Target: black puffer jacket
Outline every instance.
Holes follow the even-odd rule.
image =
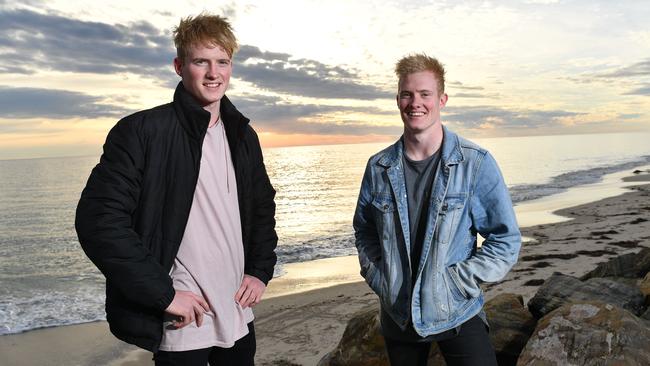
[[[109,133],[100,162],[92,171],[77,208],[75,225],[80,242],[86,254],[106,277],[106,314],[112,333],[120,339],[156,353],[161,341],[164,309],[170,304],[175,294],[169,273],[181,242],[189,215],[199,171],[203,142],[210,116],[179,83],[172,103],[136,113],[121,120]],[[221,101],[220,117],[223,121],[235,169],[245,257],[245,273],[257,277],[266,284],[272,278],[276,257],[274,250],[276,246],[274,190],[266,172],[258,139],[249,122],[224,95]],[[219,269],[215,267],[215,275],[219,276]]]

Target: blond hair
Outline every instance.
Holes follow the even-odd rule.
[[[445,81],[445,70],[443,66],[436,58],[430,57],[425,54],[411,54],[400,59],[397,63],[395,68],[395,72],[398,77],[400,82],[408,75],[416,72],[429,71],[435,75],[438,83],[438,92],[440,96],[444,93]]]
[[[182,62],[187,55],[190,48],[199,45],[221,46],[231,58],[239,47],[231,26],[227,19],[216,15],[211,15],[206,13],[202,13],[195,17],[190,16],[181,20],[179,24],[173,31],[174,37],[174,41],[177,51],[177,56]]]

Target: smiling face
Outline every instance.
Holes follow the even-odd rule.
[[[437,129],[441,127],[440,112],[447,102],[447,95],[443,93],[439,95],[438,86],[438,81],[434,73],[430,71],[422,71],[409,74],[402,78],[399,83],[398,93],[396,98],[401,117],[404,124],[405,133],[417,134],[429,131],[432,127]]]
[[[207,47],[204,45],[197,45],[189,48],[183,60],[178,57],[174,59],[174,65],[177,74],[182,77],[182,83],[186,90],[195,97],[200,104],[207,110],[218,113],[221,99],[227,90],[232,72],[232,63],[231,58],[225,50],[220,46]]]

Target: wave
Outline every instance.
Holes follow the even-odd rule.
[[[519,203],[563,192],[572,187],[600,182],[605,175],[606,175],[634,168],[646,164],[650,164],[650,154],[633,160],[610,166],[598,167],[583,170],[573,171],[561,174],[554,177],[547,183],[535,184],[526,184],[513,186],[509,189],[513,203]]]

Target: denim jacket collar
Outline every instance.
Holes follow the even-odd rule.
[[[441,148],[441,165],[449,166],[457,164],[463,161],[464,159],[458,135],[448,129],[443,125],[442,127],[444,136]],[[393,149],[389,150],[380,160],[376,163],[387,168],[397,166],[401,164],[403,152],[404,138],[403,136],[393,145]]]

